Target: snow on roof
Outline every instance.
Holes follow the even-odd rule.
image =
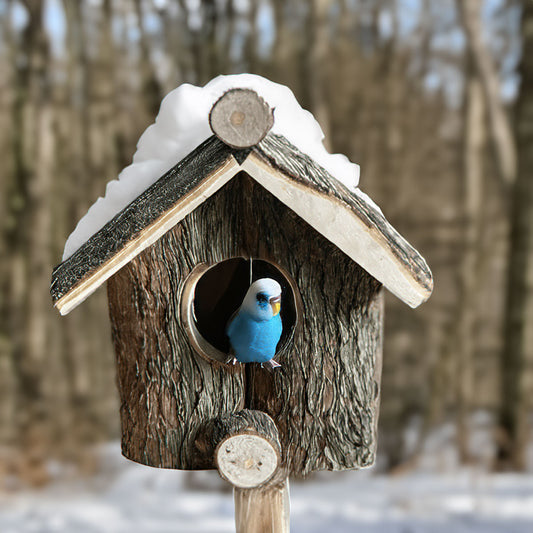
[[[239,75],[218,76],[203,87],[184,84],[170,92],[163,100],[154,124],[148,127],[139,139],[132,163],[119,174],[118,179],[110,181],[107,185],[104,198],[99,198],[79,222],[65,244],[63,260],[69,258],[95,233],[166,172],[204,141],[212,135],[208,119],[213,104],[227,91],[234,88],[245,88],[255,90],[274,110],[274,124],[271,131],[282,135],[300,150],[305,153],[354,192],[359,182],[359,166],[349,161],[346,156],[339,154],[330,154],[323,145],[324,134],[312,114],[302,108],[289,88],[253,74],[237,74]]]

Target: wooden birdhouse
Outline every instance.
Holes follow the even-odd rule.
[[[105,282],[107,286],[120,393],[123,455],[134,461],[155,467],[196,470],[216,468],[238,488],[237,506],[250,489],[282,486],[287,475],[305,476],[313,471],[355,469],[371,465],[375,459],[383,332],[383,286],[413,308],[425,301],[433,290],[431,273],[422,257],[392,228],[376,205],[343,176],[357,168],[346,160],[313,145],[309,130],[318,127],[310,114],[300,109],[289,90],[252,75],[218,78],[203,88],[190,88],[165,99],[155,125],[142,136],[133,166],[141,173],[122,176],[76,230],[64,260],[54,271],[50,294],[62,315],[73,309]],[[270,371],[257,363],[233,364],[226,328],[252,281],[266,277],[276,280],[282,286],[281,313],[283,328],[275,359],[282,367]],[[170,135],[159,142],[157,132],[165,130]],[[127,179],[136,184],[132,193]]]

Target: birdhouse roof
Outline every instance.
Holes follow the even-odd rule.
[[[387,221],[377,206],[357,188],[358,167],[342,156],[328,154],[322,147],[320,129],[310,114],[301,110],[291,92],[292,100],[287,94],[288,89],[258,77],[228,76],[219,84],[226,90],[231,81],[254,86],[252,94],[270,110],[275,107],[273,121],[251,146],[236,146],[240,141],[229,140],[211,123],[211,135],[206,136],[203,112],[201,126],[194,131],[189,127],[190,139],[203,140],[173,165],[161,157],[149,159],[146,145],[152,145],[164,155],[165,150],[180,153],[173,146],[157,141],[154,131],[161,117],[160,129],[169,130],[165,99],[155,125],[151,126],[140,140],[134,163],[123,172],[132,174],[114,183],[116,202],[109,185],[105,198],[92,208],[93,213],[107,209],[103,223],[101,215],[95,230],[90,210],[67,242],[63,261],[53,271],[51,292],[55,305],[63,315],[78,305],[110,277],[220,189],[238,173],[244,171],[357,263],[410,307],[417,307],[430,296],[433,284],[431,273],[425,261]],[[261,80],[271,85],[284,88],[271,97],[261,84]],[[279,127],[278,112],[284,107],[291,120],[285,122],[285,127]],[[204,108],[214,110],[213,100],[219,97],[213,89]],[[318,127],[318,150],[309,134],[315,135]],[[240,128],[231,126],[230,136]],[[296,131],[293,125],[300,118],[300,124]],[[191,103],[181,102],[187,111]],[[132,187],[123,186],[131,178]],[[129,200],[133,187],[136,197]],[[264,100],[257,96],[262,88]],[[130,169],[137,166],[137,175]]]

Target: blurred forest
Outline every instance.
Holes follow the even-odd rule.
[[[91,445],[118,436],[118,403],[104,289],[64,319],[53,309],[48,290],[52,267],[60,261],[65,240],[83,214],[131,159],[140,134],[154,119],[163,95],[183,82],[202,85],[220,73],[253,72],[289,86],[303,106],[312,111],[324,130],[328,150],[343,153],[362,166],[361,188],[378,203],[391,223],[423,254],[433,271],[437,288],[429,302],[413,312],[389,294],[387,300],[380,452],[388,469],[396,469],[415,456],[429,431],[445,421],[454,420],[458,454],[466,464],[475,455],[469,429],[473,411],[490,411],[494,426],[494,467],[523,469],[533,393],[533,229],[533,1],[499,0],[0,0],[0,479],[19,478],[36,485],[47,482],[50,458],[70,462],[85,471],[92,470]],[[417,442],[406,449],[405,428],[416,422]]]

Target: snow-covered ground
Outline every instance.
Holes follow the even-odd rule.
[[[406,475],[391,477],[375,474],[371,470],[338,474],[323,473],[308,482],[291,484],[291,532],[296,533],[332,532],[383,533],[453,532],[458,533],[533,533],[533,475],[491,475],[470,469],[444,474],[415,472]],[[0,497],[0,532],[5,533],[125,533],[234,532],[232,495],[229,491],[221,492],[217,473],[207,473],[199,481],[204,489],[185,489],[187,475],[181,472],[161,471],[131,463],[120,457],[118,445],[106,447],[104,472],[89,482],[60,482],[42,491],[14,493]]]
[[[321,472],[307,482],[291,482],[291,533],[533,533],[533,445],[530,450],[530,474],[491,474],[489,466],[494,449],[490,436],[493,426],[490,416],[479,412],[472,420],[473,432],[471,442],[474,467],[462,468],[458,464],[454,443],[454,424],[443,425],[428,436],[419,460],[407,474],[387,476],[375,469],[340,473]],[[63,467],[53,469],[63,478],[41,491],[22,491],[0,495],[0,533],[218,533],[234,531],[232,494],[215,472],[194,473],[192,477],[188,473],[153,469],[132,463],[121,457],[119,443],[112,443],[101,448],[102,467],[99,474],[89,480],[65,481]],[[404,432],[407,448],[413,446],[418,428],[416,421]]]

